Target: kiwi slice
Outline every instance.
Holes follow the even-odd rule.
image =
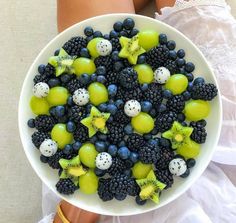
[[[159,197],[160,191],[162,191],[166,186],[165,184],[157,180],[153,170],[151,170],[145,179],[141,179],[137,180],[136,181],[139,186],[141,190],[139,195],[142,200],[152,199],[150,200],[154,201],[152,202],[159,203]]]
[[[119,54],[119,57],[126,58],[127,58],[130,63],[132,64],[136,64],[137,62],[138,56],[146,52],[139,44],[139,38],[137,34],[136,36],[135,36],[131,38],[126,38],[128,37],[121,36],[119,40],[122,47],[122,48]]]

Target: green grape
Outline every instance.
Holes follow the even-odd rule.
[[[87,48],[90,54],[93,58],[95,58],[99,56],[99,52],[98,54],[96,47],[98,42],[99,42],[104,39],[99,37],[97,38],[93,38],[95,39],[90,40],[87,46]]]
[[[149,65],[145,64],[138,64],[140,65],[136,65],[134,68],[138,74],[138,79],[140,84],[148,83],[148,84],[152,82],[154,77],[154,74],[152,69]]]
[[[46,99],[44,98],[37,98],[36,96],[32,96],[30,102],[30,106],[33,113],[37,115],[48,114],[49,110],[49,106],[50,107]]]
[[[94,73],[96,71],[96,67],[92,59],[86,58],[81,57],[79,58],[78,58],[74,61],[73,66],[75,70],[75,74],[78,76],[80,76],[80,75],[85,73],[90,75]]]
[[[90,143],[86,143],[80,148],[79,153],[80,159],[82,163],[86,166],[91,168],[95,168],[96,166],[95,161],[96,157],[98,154],[98,152],[96,150],[94,145]]]
[[[51,132],[51,136],[52,140],[53,140],[57,142],[59,148],[62,149],[66,146],[65,145],[69,144],[71,143],[73,139],[73,135],[66,130],[66,125],[64,124],[58,123],[60,124],[56,124],[53,128]]]
[[[98,178],[91,168],[86,174],[79,177],[79,186],[81,191],[86,194],[91,194],[96,193],[98,186]]]
[[[153,30],[147,30],[139,32],[138,37],[139,35],[139,45],[147,51],[156,46],[159,44],[159,36],[158,32],[157,32]]]
[[[209,115],[211,108],[210,110],[210,106],[209,102],[201,100],[192,100],[188,102],[187,102],[185,106],[184,112],[186,117],[189,121],[198,121],[205,118]]]
[[[90,102],[95,105],[97,106],[98,105],[102,103],[104,103],[108,101],[108,92],[105,86],[102,84],[98,82],[93,82],[95,83],[90,84],[88,88],[89,93],[90,97]]]
[[[132,171],[133,177],[137,179],[142,179],[146,178],[148,174],[151,170],[152,169],[152,165],[150,164],[145,164],[139,161],[140,162],[138,162],[133,166]]]
[[[200,152],[200,145],[195,142],[191,140],[188,144],[184,144],[178,148],[177,149],[177,153],[183,156],[187,159],[191,158],[195,158]]]
[[[188,80],[185,75],[181,74],[175,74],[171,76],[170,77],[167,81],[165,85],[165,88],[169,90],[175,95],[181,94],[183,92],[187,89],[188,84]]]
[[[148,114],[143,112],[140,112],[139,114],[131,119],[131,124],[132,126],[137,132],[142,134],[151,132],[153,130],[154,126],[154,121],[152,117]]]
[[[69,97],[69,93],[67,89],[63,87],[58,86],[56,87],[51,88],[48,95],[47,96],[47,100],[51,106],[63,105],[67,103],[67,98]]]

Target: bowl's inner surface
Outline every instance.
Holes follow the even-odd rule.
[[[40,162],[39,155],[39,151],[35,149],[31,141],[31,136],[34,131],[27,127],[27,120],[33,116],[29,106],[29,101],[32,95],[33,78],[37,73],[37,66],[43,63],[47,63],[48,58],[70,38],[77,35],[83,35],[83,30],[87,25],[92,26],[95,30],[99,30],[107,34],[112,28],[114,22],[121,20],[127,17],[133,17],[136,23],[136,27],[140,30],[152,29],[162,33],[166,33],[169,39],[175,40],[177,45],[177,49],[182,48],[186,50],[186,60],[191,61],[197,66],[194,72],[195,76],[203,76],[207,81],[217,84],[213,74],[206,61],[198,49],[184,36],[174,29],[156,20],[147,17],[125,14],[111,14],[97,17],[84,21],[73,26],[62,33],[52,40],[40,53],[29,70],[24,82],[19,103],[19,126],[21,138],[25,152],[33,168],[45,184],[56,193],[55,185],[58,180],[58,175],[57,171],[52,169],[47,165]],[[77,206],[90,211],[108,215],[130,215],[142,213],[158,208],[168,203],[176,198],[188,189],[193,182],[200,176],[210,161],[213,152],[216,146],[218,141],[221,123],[221,105],[219,95],[211,104],[212,110],[207,122],[208,137],[206,143],[201,146],[201,153],[197,159],[197,164],[192,170],[190,176],[186,179],[179,179],[175,178],[175,182],[171,189],[163,191],[159,205],[149,202],[143,206],[136,205],[134,198],[128,198],[121,202],[114,200],[108,202],[104,202],[99,199],[97,195],[84,195],[78,191],[72,196],[64,196],[58,195],[69,202]]]

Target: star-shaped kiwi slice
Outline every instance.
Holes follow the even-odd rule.
[[[110,113],[104,113],[100,112],[97,108],[93,106],[91,109],[90,114],[90,115],[82,120],[81,121],[82,124],[88,128],[89,133],[89,137],[91,137],[97,133],[95,132],[99,132],[98,131],[105,134],[109,131],[108,130],[106,126],[106,122],[109,118],[110,117]]]
[[[65,178],[70,178],[77,186],[79,177],[87,173],[87,169],[83,168],[83,167],[80,161],[79,155],[76,156],[70,160],[65,159],[61,159],[60,158],[59,163],[63,170],[60,176],[60,178],[64,179]]]
[[[71,56],[62,48],[61,48],[58,56],[53,56],[49,58],[49,64],[50,64],[55,68],[56,72],[56,76],[59,76],[64,73],[71,74],[75,73],[74,72],[73,63],[76,58],[76,56]]]
[[[192,134],[193,130],[193,128],[189,127],[182,126],[179,122],[175,121],[172,126],[171,129],[163,133],[162,132],[162,137],[163,137],[170,140],[172,145],[172,148],[175,149],[176,149],[185,144],[188,144],[190,141],[190,135]]]
[[[120,52],[119,53],[119,57],[126,58],[128,59],[129,63],[134,64],[138,63],[137,62],[138,56],[146,52],[139,44],[139,39],[138,35],[135,36],[131,38],[129,38],[122,36],[121,36],[119,40],[122,48]]]
[[[160,192],[167,186],[165,184],[157,180],[156,176],[155,175],[153,170],[151,170],[147,176],[146,178],[137,180],[136,181],[139,186],[141,190],[139,195],[142,200],[152,199],[150,200],[154,201],[152,202],[159,203],[159,196]]]

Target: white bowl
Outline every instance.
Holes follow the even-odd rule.
[[[35,171],[43,182],[54,192],[63,199],[74,205],[86,210],[106,215],[122,216],[138,214],[150,211],[162,207],[175,199],[185,192],[199,177],[206,168],[210,161],[217,144],[220,132],[221,125],[222,109],[221,101],[219,96],[215,98],[211,104],[212,110],[210,115],[207,120],[208,137],[206,143],[201,146],[201,153],[197,159],[196,166],[193,168],[189,177],[185,179],[175,179],[174,185],[169,189],[163,192],[158,205],[150,201],[146,205],[142,206],[136,205],[134,198],[128,198],[122,202],[114,200],[107,202],[102,202],[97,195],[87,195],[77,192],[71,196],[64,196],[56,192],[55,185],[59,178],[57,172],[41,162],[39,158],[39,151],[35,149],[31,141],[31,137],[33,130],[27,127],[27,120],[33,116],[29,106],[29,102],[32,95],[33,78],[37,71],[38,64],[46,64],[50,56],[68,40],[72,37],[78,35],[83,35],[83,31],[86,26],[92,26],[95,30],[99,30],[105,33],[109,33],[113,26],[114,22],[130,17],[135,20],[136,26],[139,30],[143,30],[150,29],[158,31],[160,33],[166,33],[169,39],[175,40],[178,48],[183,48],[186,52],[186,57],[187,61],[191,61],[197,66],[193,74],[203,76],[208,81],[217,85],[216,79],[204,56],[192,42],[182,34],[173,28],[159,21],[144,16],[129,14],[110,14],[92,18],[79,23],[69,28],[57,36],[51,41],[46,46],[39,54],[31,66],[24,81],[20,97],[18,116],[20,135],[24,150],[29,161]],[[26,181],[30,181],[30,179],[25,179]]]

